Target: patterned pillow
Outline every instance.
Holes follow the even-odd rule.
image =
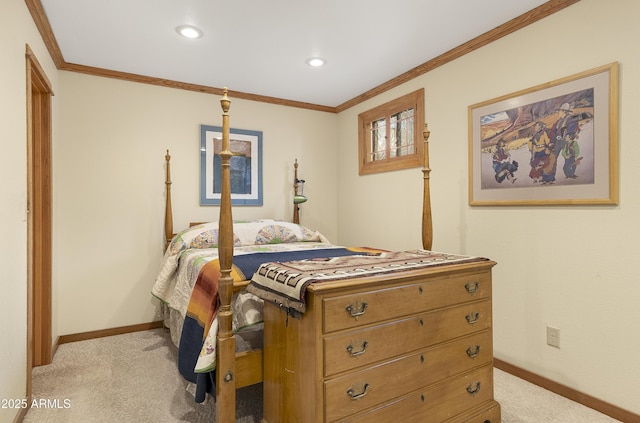
[[[190,243],[189,248],[203,249],[206,248],[218,248],[218,229],[209,229],[211,230],[204,231],[198,234]],[[234,246],[241,246],[240,240],[234,233]]]
[[[291,229],[281,225],[269,225],[261,228],[258,233],[255,240],[255,245],[276,244],[294,242],[298,241],[298,237]]]
[[[244,246],[299,242],[329,242],[326,238],[317,231],[296,224],[268,219],[245,221],[234,221],[234,247]],[[212,222],[195,226],[179,234],[186,248],[218,248],[218,222]]]

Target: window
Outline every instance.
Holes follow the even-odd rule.
[[[424,88],[362,113],[358,116],[359,146],[359,174],[361,175],[422,166],[424,145],[422,138],[422,129],[424,125],[424,115],[423,111],[424,99]]]

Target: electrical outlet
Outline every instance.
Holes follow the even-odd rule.
[[[547,339],[547,344],[554,347],[559,348],[560,348],[560,329],[554,327],[548,326],[546,327]]]

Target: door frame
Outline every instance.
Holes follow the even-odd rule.
[[[51,98],[53,94],[50,82],[32,50],[26,45],[26,56],[27,150],[27,396],[31,396],[31,371],[32,367],[51,363],[52,357],[52,210],[52,115]]]

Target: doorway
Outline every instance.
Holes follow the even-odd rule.
[[[32,50],[26,45],[27,127],[27,311],[27,395],[31,395],[31,371],[32,367],[51,363],[52,356],[52,331],[51,327],[52,299],[52,186],[51,182],[52,166],[52,147],[51,98],[53,94],[50,83]]]

